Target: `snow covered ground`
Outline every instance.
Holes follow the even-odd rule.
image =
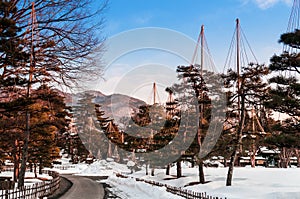
[[[75,175],[90,176],[111,176],[115,174],[116,173],[129,173],[131,172],[127,165],[119,164],[115,162],[111,161],[102,160],[98,160],[90,165],[85,169],[81,171],[77,174]]]
[[[225,186],[227,172],[228,168],[204,168],[205,176],[207,183],[190,186],[185,186],[190,183],[198,181],[198,168],[191,168],[188,163],[182,163],[182,169],[183,177],[178,179],[175,177],[176,173],[176,166],[171,168],[171,175],[165,175],[165,169],[155,169],[155,176],[145,175],[145,168],[130,175],[130,170],[127,165],[119,164],[110,160],[98,160],[90,165],[84,164],[79,164],[73,165],[69,163],[63,163],[64,169],[58,169],[59,165],[55,170],[61,173],[66,173],[85,176],[108,176],[107,180],[101,180],[111,186],[111,190],[123,199],[177,199],[182,197],[174,195],[166,191],[166,187],[159,187],[153,186],[144,182],[136,181],[134,178],[142,178],[146,180],[152,180],[169,185],[199,192],[206,192],[208,195],[231,199],[239,199],[243,198],[248,199],[300,199],[300,168],[290,168],[286,169],[257,167],[257,168],[246,167],[234,168],[233,185],[229,187]],[[124,173],[132,178],[122,178],[116,177],[115,173]]]
[[[32,172],[26,172],[24,182],[26,187],[27,186],[40,182],[43,182],[43,180],[52,180],[53,178],[47,174],[38,174],[36,179],[35,177],[35,174]],[[1,171],[0,176],[7,177],[11,177],[11,178],[13,177],[13,173],[11,172],[2,172]]]
[[[167,192],[165,187],[161,187],[153,186],[149,184],[141,182],[137,182],[135,179],[129,178],[119,178],[114,175],[108,178],[108,180],[102,180],[102,182],[104,182],[108,184],[112,187],[111,190],[114,193],[118,196],[123,199],[139,199],[143,198],[144,199],[182,199],[182,197]]]
[[[209,183],[184,187],[190,183],[198,181],[198,168],[190,168],[188,164],[182,163],[184,177],[178,179],[175,177],[176,173],[176,167],[171,167],[171,175],[167,176],[164,169],[155,169],[155,176],[145,175],[145,169],[131,174],[126,174],[131,177],[152,180],[173,186],[180,187],[198,192],[205,192],[209,195],[225,198],[234,198],[238,199],[243,198],[282,199],[288,198],[291,199],[300,199],[300,168],[294,168],[283,169],[277,168],[254,168],[246,167],[234,169],[233,185],[230,187],[225,187],[227,168],[205,168],[206,181]],[[117,192],[121,198],[126,198],[130,199],[141,198],[145,199],[149,198],[182,198],[166,192],[165,187],[157,187],[141,182],[136,181],[131,178],[119,178],[112,174],[123,172],[129,173],[131,171],[126,166],[113,162],[109,162],[102,160],[93,163],[84,170],[80,171],[80,175],[110,176],[106,181],[101,181],[111,185],[113,191]]]
[[[234,170],[233,185],[229,187],[225,187],[227,168],[205,168],[206,181],[210,181],[207,183],[184,187],[187,189],[199,192],[207,192],[208,195],[214,196],[240,199],[243,198],[252,198],[273,199],[278,198],[287,199],[285,198],[294,199],[300,199],[300,186],[299,182],[300,176],[300,169],[294,168],[285,169],[273,168],[235,168]],[[198,181],[197,173],[197,168],[184,168],[183,173],[184,177],[177,179],[172,176],[166,176],[164,170],[157,170],[154,177],[144,175],[143,171],[133,174],[133,176],[146,179],[154,180],[166,184],[178,187],[183,187],[191,182],[195,182]],[[171,174],[176,175],[176,168],[172,167]],[[175,178],[172,180],[164,180],[165,178],[169,178],[171,177]]]

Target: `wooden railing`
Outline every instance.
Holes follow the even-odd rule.
[[[54,179],[47,181],[45,181],[34,184],[31,186],[26,186],[20,189],[14,189],[0,190],[0,198],[3,199],[33,199],[42,198],[48,196],[52,194],[59,188],[60,182],[60,177],[58,173],[53,171],[43,171],[43,173],[49,174]]]
[[[74,165],[54,165],[53,168],[56,169],[65,170],[70,169],[74,169],[77,167]]]
[[[190,190],[184,189],[183,189],[180,187],[176,187],[165,184],[159,182],[147,180],[140,178],[135,178],[136,181],[141,181],[155,186],[164,187],[162,186],[166,187],[166,190],[171,193],[174,194],[190,199],[223,199],[219,197],[210,196],[205,192],[195,192]],[[129,178],[129,176],[124,175],[119,173],[117,173],[116,176],[118,177],[125,178]],[[134,178],[132,177],[130,177],[130,178]],[[226,199],[226,198],[227,197],[223,198]]]
[[[6,166],[2,168],[1,171],[2,172],[14,172],[14,167],[12,166]],[[26,171],[30,171],[30,168],[26,168]]]

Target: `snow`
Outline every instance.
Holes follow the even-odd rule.
[[[277,149],[269,149],[266,147],[260,147],[260,149],[259,150],[263,153],[268,154],[266,153],[271,154],[275,154],[275,153],[279,154],[281,152]]]
[[[49,180],[53,179],[52,176],[47,175],[49,174],[37,174],[37,177],[38,179],[33,179],[35,178],[35,174],[32,172],[26,172],[25,175],[25,181],[29,181],[36,180],[40,182],[42,180],[38,180],[40,179],[44,179]],[[0,176],[5,177],[11,177],[12,179],[13,175],[13,172],[8,171],[10,172],[8,172],[4,171],[6,172],[2,172],[1,171]]]
[[[53,178],[54,177],[47,175],[49,174],[37,174],[37,178],[35,178],[35,174],[32,172],[27,172],[26,171],[25,176],[24,182],[25,186],[32,186],[34,184],[41,182],[43,182],[43,180],[52,180]],[[9,172],[11,171],[7,172],[1,172],[0,175],[2,177],[11,177],[12,180],[13,176],[13,172]]]
[[[135,164],[133,161],[128,161],[127,165],[128,167],[132,167],[136,165]]]
[[[90,176],[110,176],[114,174],[115,173],[119,173],[124,172],[129,173],[131,172],[126,165],[115,163],[117,162],[103,160],[99,160],[94,162],[85,169],[79,173],[75,175]]]
[[[198,181],[198,168],[190,168],[190,164],[182,164],[183,172],[183,177],[178,179],[175,177],[176,171],[176,167],[171,167],[171,175],[165,175],[165,169],[155,169],[155,176],[145,175],[145,168],[128,176],[133,177],[133,178],[119,178],[112,174],[106,181],[101,181],[111,185],[114,192],[121,192],[121,198],[173,198],[182,198],[178,196],[172,195],[166,191],[164,187],[156,187],[143,182],[135,181],[134,178],[141,178],[158,182],[169,185],[199,192],[205,192],[211,196],[226,198],[230,199],[251,198],[264,199],[285,198],[296,199],[300,198],[300,185],[298,181],[300,178],[300,168],[294,168],[283,169],[279,168],[268,168],[260,167],[254,168],[248,167],[234,168],[234,173],[232,186],[225,186],[228,168],[204,168],[205,176],[208,183],[184,187],[190,183]],[[94,166],[93,170],[97,170]]]
[[[53,168],[49,168],[47,169],[55,171],[61,174],[75,174],[79,173],[84,170],[87,169],[88,165],[84,163],[73,164],[71,163],[70,162],[71,159],[70,158],[69,159],[67,154],[61,154],[62,156],[62,158],[55,161],[60,162],[62,163],[57,165],[56,166],[55,164]]]
[[[208,183],[185,187],[187,189],[199,192],[205,192],[209,195],[225,198],[226,197],[231,199],[250,198],[264,199],[285,198],[300,198],[300,185],[298,181],[300,178],[300,168],[294,168],[285,169],[275,168],[266,168],[262,167],[256,168],[242,167],[244,168],[234,168],[234,174],[232,186],[225,186],[227,172],[228,168],[205,168],[206,181],[210,181]],[[165,175],[165,170],[156,170],[154,177],[145,175],[144,171],[140,171],[132,175],[132,176],[145,179],[152,180],[173,186],[179,187],[183,187],[191,182],[198,182],[197,172],[198,168],[191,168],[185,167],[183,171],[184,177],[177,179],[173,176],[169,176]],[[171,171],[171,175],[176,175],[176,167],[172,167]],[[166,178],[175,178],[171,180],[163,180]],[[108,182],[111,181],[109,177]]]
[[[167,192],[165,187],[159,187],[153,186],[149,184],[144,183],[136,182],[136,180],[129,178],[119,178],[115,176],[111,176],[108,181],[101,181],[108,183],[112,186],[111,190],[115,193],[119,193],[118,196],[123,199],[142,199],[140,198],[147,199],[181,199],[184,197],[177,196]]]
[[[49,170],[52,170],[58,172],[60,174],[75,174],[79,173],[88,168],[88,165],[83,163],[78,163],[80,164],[68,164],[60,165],[56,165],[52,168],[50,169],[49,167]]]
[[[286,168],[288,169],[258,167],[254,168],[248,167],[238,167],[234,168],[232,186],[225,186],[228,168],[221,167],[215,168],[210,167],[204,168],[205,177],[207,184],[198,184],[191,186],[186,186],[192,182],[198,182],[198,167],[191,168],[191,164],[187,163],[182,163],[182,168],[183,178],[176,179],[176,166],[171,167],[170,175],[165,175],[165,169],[155,169],[155,176],[145,175],[146,172],[144,166],[140,171],[130,174],[131,170],[126,166],[133,164],[131,163],[120,164],[110,160],[99,160],[89,165],[76,165],[72,168],[62,172],[66,172],[71,171],[77,175],[88,176],[109,176],[108,179],[100,181],[108,184],[112,187],[110,189],[121,198],[128,199],[134,199],[141,198],[146,199],[150,198],[171,199],[177,199],[182,197],[174,195],[166,191],[165,187],[158,187],[140,181],[136,181],[135,178],[141,178],[147,180],[155,181],[172,186],[199,192],[206,192],[208,195],[221,198],[236,199],[245,198],[268,199],[279,199],[283,198],[296,199],[300,199],[300,186],[299,182],[300,176],[300,168]],[[122,173],[130,177],[124,178],[116,177],[115,173]]]

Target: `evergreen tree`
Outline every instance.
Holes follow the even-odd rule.
[[[275,55],[271,58],[269,68],[274,74],[276,75],[269,79],[270,84],[274,85],[270,91],[270,99],[264,104],[271,110],[288,115],[288,118],[284,121],[278,122],[273,127],[273,132],[271,137],[267,139],[267,143],[268,143],[281,149],[280,160],[280,167],[286,167],[289,163],[289,159],[293,154],[297,154],[297,151],[300,146],[298,140],[299,140],[300,124],[300,85],[298,77],[299,77],[300,71],[299,53],[297,51],[300,47],[300,30],[295,30],[294,32],[286,33],[281,35],[280,41],[291,50],[289,52],[285,51],[280,55]]]
[[[225,128],[233,137],[232,153],[230,157],[230,162],[227,175],[226,186],[231,186],[233,173],[233,169],[238,156],[239,151],[242,144],[243,133],[245,132],[245,124],[247,113],[254,108],[254,109],[258,110],[258,107],[262,105],[266,98],[268,89],[268,84],[263,81],[263,77],[269,73],[268,68],[263,65],[254,64],[250,64],[248,67],[244,67],[241,75],[239,76],[235,71],[229,70],[227,74],[223,76],[225,80],[225,88],[227,88],[228,101],[229,109],[227,115],[227,119],[225,123]],[[239,82],[240,87],[237,92],[232,92],[236,82]],[[239,101],[240,106],[237,105]]]
[[[23,139],[24,124],[24,107],[30,103],[25,103],[23,97],[24,92],[19,88],[25,85],[26,80],[21,73],[17,73],[15,72],[29,60],[29,53],[24,51],[24,46],[25,40],[20,37],[19,36],[21,29],[14,16],[17,14],[18,10],[14,1],[8,1],[0,0],[0,54],[1,52],[0,61],[0,91],[1,95],[0,106],[1,122],[0,126],[1,132],[0,137],[2,149],[3,150],[12,152],[12,159],[14,163],[14,181],[16,181],[19,176],[20,149],[19,142]]]
[[[67,117],[69,114],[63,98],[56,92],[45,85],[32,92],[31,104],[29,106],[29,113],[33,116],[30,118],[31,128],[30,126],[31,135],[29,145],[29,162],[40,168],[40,173],[43,166],[51,166],[52,160],[58,158],[58,149],[56,145],[56,139],[60,134],[64,133],[69,123]],[[19,109],[21,104],[20,100],[25,98],[18,98],[11,102],[1,103],[7,111],[3,112],[0,122],[0,136],[1,148],[5,149],[6,153],[11,154],[11,157],[14,163],[14,181],[17,181],[19,173],[20,157],[22,153],[21,149],[23,148],[24,133],[26,130],[24,111]]]
[[[286,114],[298,120],[299,122],[300,112],[300,86],[299,79],[297,79],[297,74],[300,75],[300,61],[299,57],[300,53],[293,52],[300,48],[300,36],[300,30],[295,30],[294,32],[282,34],[279,42],[283,43],[284,45],[288,46],[292,49],[297,49],[290,52],[284,52],[280,55],[274,55],[271,59],[271,64],[269,65],[269,69],[276,74],[275,72],[279,72],[280,74],[274,77],[270,78],[270,83],[277,86],[270,91],[271,99],[265,103],[268,107],[275,111]],[[283,75],[283,72],[288,75],[286,76]]]
[[[188,85],[186,85],[192,88],[190,92],[192,92],[191,95],[194,96],[197,101],[199,108],[199,116],[195,116],[200,119],[199,120],[199,125],[197,129],[197,134],[193,143],[189,151],[194,151],[194,152],[193,156],[197,156],[199,152],[204,135],[205,136],[204,132],[203,123],[205,118],[203,117],[204,111],[204,102],[207,101],[209,105],[209,99],[208,97],[204,98],[204,96],[207,96],[207,88],[205,88],[205,84],[204,79],[201,75],[199,70],[197,66],[192,65],[190,66],[178,66],[177,71],[177,72],[182,75],[178,77],[181,78],[179,77],[186,79]],[[200,159],[196,162],[198,163],[199,173],[199,179],[200,183],[205,183],[204,173],[203,168],[203,161],[204,160]],[[182,92],[186,92],[186,90],[184,91],[179,91]],[[191,148],[195,149],[191,150]],[[207,111],[207,106],[206,109]],[[202,113],[202,118],[201,116]]]
[[[64,133],[69,124],[69,121],[67,117],[69,115],[68,108],[65,104],[64,99],[59,93],[45,85],[43,85],[32,93],[35,103],[31,107],[31,114],[32,116],[30,120],[31,125],[30,127],[31,135],[29,145],[29,163],[32,163],[36,169],[37,164],[39,167],[39,171],[40,175],[44,166],[50,167],[53,160],[59,158],[59,149],[57,145],[57,139],[58,135]]]
[[[89,77],[98,72],[92,63],[99,54],[95,52],[96,48],[101,51],[101,38],[98,38],[95,32],[103,23],[102,19],[97,25],[91,22],[93,17],[97,17],[101,15],[106,3],[102,4],[92,12],[88,12],[91,1],[87,0],[55,2],[56,1],[37,1],[33,3],[26,1],[0,1],[0,38],[1,42],[0,47],[0,85],[1,93],[6,93],[19,104],[14,103],[23,113],[19,112],[18,117],[25,117],[25,126],[22,130],[23,135],[20,135],[24,144],[22,147],[22,159],[18,185],[20,187],[24,187],[24,179],[26,167],[26,163],[28,159],[28,145],[30,141],[30,118],[31,92],[33,87],[38,87],[43,84],[53,84],[58,83],[67,86],[73,85],[78,79],[78,74],[85,74],[89,72]],[[11,112],[7,108],[6,102],[1,101],[3,108],[6,112]]]
[[[3,93],[6,87],[11,87],[17,85],[24,85],[25,81],[21,74],[14,72],[21,67],[20,66],[29,61],[29,57],[30,57],[29,53],[24,50],[25,40],[20,37],[21,28],[15,18],[18,12],[18,10],[14,1],[7,1],[1,0],[0,3],[0,50],[1,54],[0,59],[0,67],[1,71],[0,76],[0,88]]]
[[[204,70],[202,72],[199,65],[192,65],[190,66],[179,66],[177,70],[179,74],[179,78],[184,79],[183,85],[177,85],[175,88],[177,93],[185,93],[192,96],[194,102],[190,102],[190,105],[197,106],[198,112],[194,112],[189,113],[191,117],[198,118],[198,122],[197,133],[192,144],[186,152],[185,150],[185,156],[190,155],[194,156],[198,165],[199,171],[199,183],[205,183],[204,172],[203,168],[204,166],[203,162],[203,158],[207,158],[209,154],[216,142],[218,136],[210,134],[209,136],[206,136],[211,127],[216,127],[215,130],[217,130],[219,125],[224,121],[216,121],[217,116],[222,112],[224,107],[221,107],[219,102],[223,100],[221,95],[223,91],[221,89],[219,80],[221,79],[218,75],[212,72]],[[216,111],[215,115],[212,115],[212,110]],[[212,103],[212,99],[211,96],[213,96],[215,103]],[[182,100],[178,99],[179,103]],[[217,134],[217,131],[212,133]]]
[[[73,112],[77,130],[80,140],[86,149],[78,148],[78,155],[80,156],[84,155],[87,156],[87,155],[101,159],[106,157],[105,151],[106,151],[105,147],[106,145],[103,133],[101,129],[97,124],[97,116],[95,112],[95,103],[94,101],[96,97],[93,95],[86,92],[81,97],[78,101],[77,105],[73,107]],[[88,151],[88,154],[85,153]]]

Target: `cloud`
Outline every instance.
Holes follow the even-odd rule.
[[[259,8],[263,9],[267,9],[275,5],[276,4],[281,2],[287,4],[287,5],[291,5],[292,4],[292,0],[253,0],[257,5]]]
[[[153,15],[152,15],[149,13],[144,13],[138,16],[135,16],[134,18],[134,22],[140,25],[144,25],[151,21],[153,19]]]

